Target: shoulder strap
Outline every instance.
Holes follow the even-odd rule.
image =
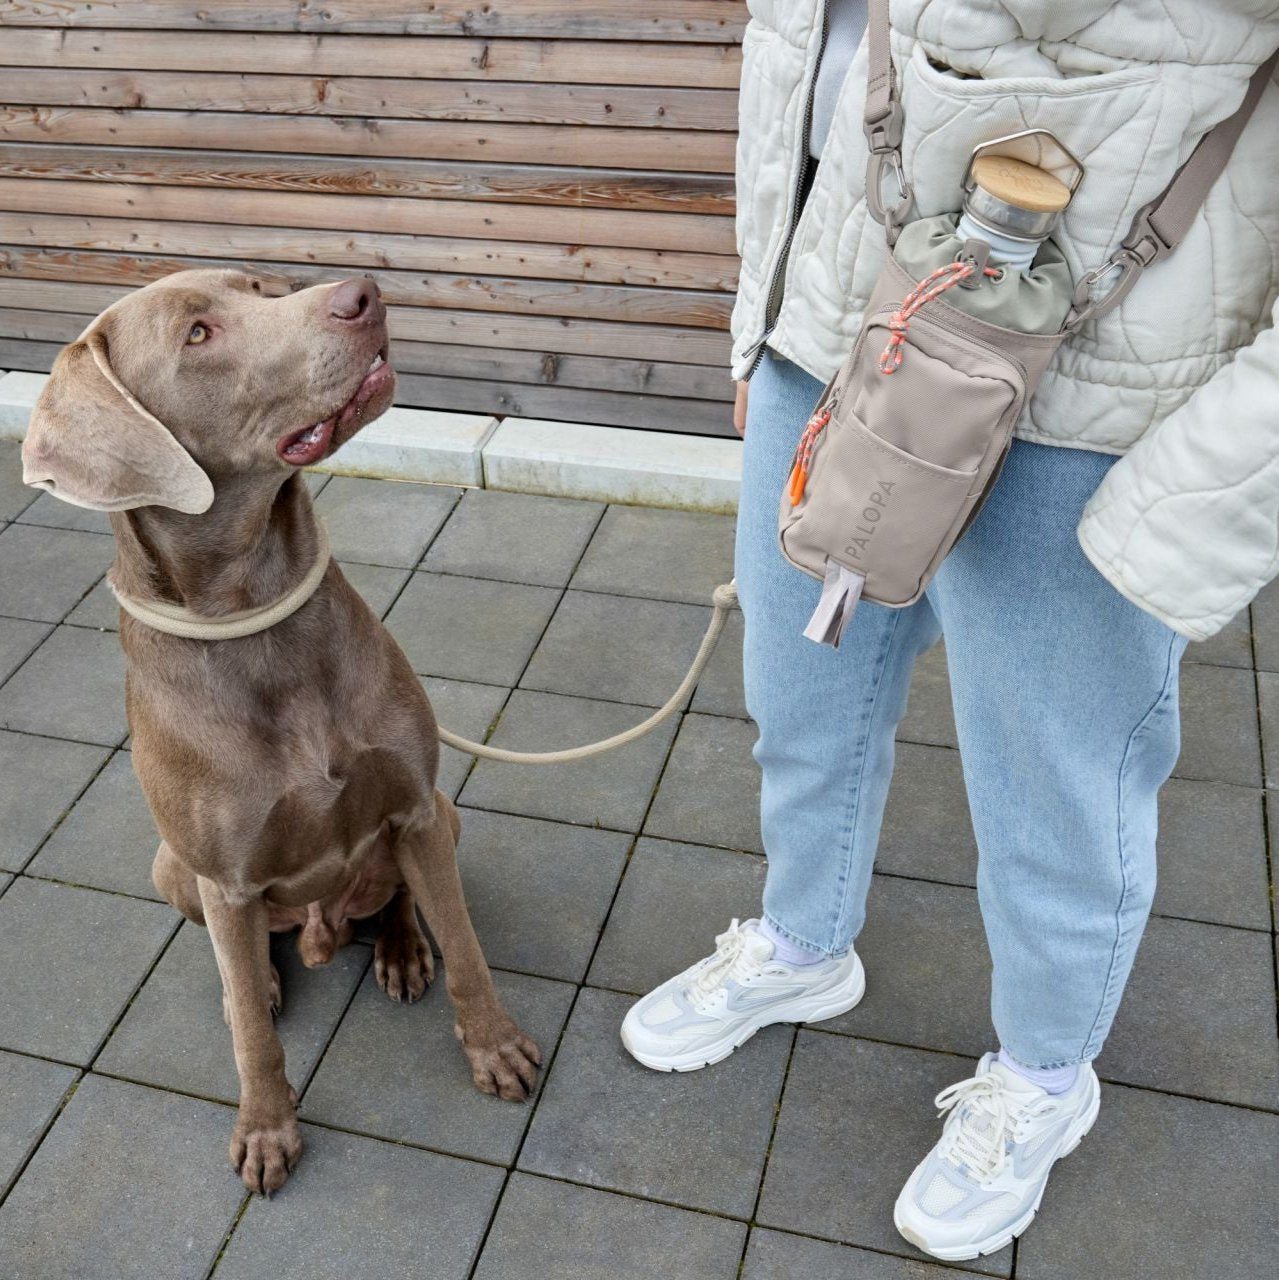
[[[893,245],[913,202],[913,195],[903,168],[900,147],[903,133],[904,117],[898,95],[890,45],[889,0],[869,0],[867,25],[868,77],[863,126],[869,150],[866,190],[868,209],[874,219],[884,225],[889,246]],[[894,175],[899,197],[891,206],[884,205],[882,186],[886,168]]]
[[[1279,63],[1279,49],[1254,72],[1238,110],[1207,132],[1162,192],[1137,212],[1119,248],[1099,267],[1087,273],[1078,284],[1064,328],[1069,332],[1114,308],[1129,293],[1146,267],[1170,255],[1189,231],[1212,186],[1223,171],[1242,132]],[[889,246],[893,246],[914,198],[905,174],[900,150],[904,121],[890,48],[889,0],[868,0],[868,76],[864,126],[870,152],[866,184],[868,211],[885,226]],[[883,202],[882,184],[886,169],[894,176],[898,189],[898,202],[888,207]],[[1119,273],[1110,290],[1094,302],[1091,292],[1100,281],[1115,272]]]
[[[1078,284],[1064,328],[1068,333],[1113,309],[1131,291],[1146,267],[1169,256],[1187,235],[1212,186],[1223,171],[1242,132],[1279,63],[1279,49],[1254,73],[1238,110],[1207,132],[1159,196],[1138,210],[1121,245],[1104,264],[1087,273]],[[1119,273],[1109,291],[1094,302],[1091,292],[1098,282],[1115,271]]]

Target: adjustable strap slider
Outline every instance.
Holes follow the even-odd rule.
[[[894,97],[890,101],[886,111],[881,115],[873,119],[869,118],[864,119],[863,126],[869,149],[872,155],[897,151],[900,146],[904,132],[904,113],[900,101]]]

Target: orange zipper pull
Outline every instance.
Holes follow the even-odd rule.
[[[791,507],[798,505],[804,495],[809,474],[812,454],[817,438],[830,420],[832,408],[826,407],[812,415],[806,425],[796,451],[795,461],[788,482],[788,493]]]

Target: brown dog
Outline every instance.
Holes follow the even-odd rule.
[[[378,982],[393,999],[418,997],[433,976],[432,956],[415,914],[419,905],[443,953],[459,1037],[480,1090],[522,1100],[534,1082],[540,1052],[501,1007],[469,918],[455,860],[457,810],[435,787],[439,744],[432,709],[404,654],[331,561],[317,590],[301,608],[269,629],[243,638],[201,641],[163,633],[121,613],[133,762],[162,838],[152,871],[158,890],[189,919],[208,926],[220,971],[242,1093],[230,1156],[249,1189],[266,1193],[283,1186],[303,1146],[272,1012],[281,997],[268,952],[268,931],[300,928],[299,949],[307,965],[324,964],[351,935],[351,920],[382,912],[375,960]],[[180,606],[211,619],[270,605],[307,577],[322,543],[301,469],[326,456],[389,406],[395,383],[387,355],[386,312],[371,281],[351,280],[272,299],[251,276],[228,270],[179,272],[123,298],[60,354],[34,412],[23,452],[26,480],[78,505],[109,511],[118,549],[110,580],[126,598]]]

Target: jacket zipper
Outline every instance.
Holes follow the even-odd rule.
[[[762,361],[767,341],[776,325],[784,289],[784,278],[790,251],[801,213],[799,201],[808,178],[812,161],[809,149],[812,114],[816,85],[827,40],[829,8],[830,0],[821,0],[821,31],[817,56],[808,90],[801,136],[803,154],[793,197],[793,205],[789,228],[779,257],[770,280],[766,305],[764,333],[747,355],[753,353],[753,359],[744,381],[751,379]]]

